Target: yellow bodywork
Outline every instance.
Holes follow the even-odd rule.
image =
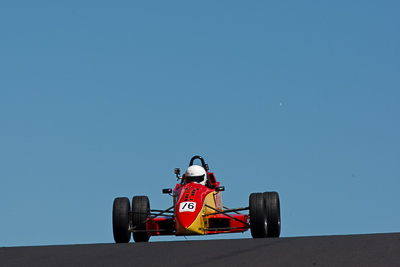
[[[223,210],[220,192],[210,192],[205,198],[203,206],[201,210],[198,214],[196,218],[193,222],[189,227],[185,228],[180,224],[178,220],[176,220],[177,228],[176,235],[202,235],[206,234],[206,230],[209,224],[209,220],[207,216],[202,216],[205,214],[215,213],[216,211],[206,206],[207,205],[211,207],[220,211]]]

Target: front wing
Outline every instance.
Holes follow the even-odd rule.
[[[249,223],[249,216],[246,214],[241,214],[237,213],[233,214],[228,214],[229,212],[248,209],[249,208],[243,208],[239,209],[222,211],[216,211],[215,213],[207,214],[203,214],[204,224],[204,228],[198,229],[205,234],[235,233],[247,231],[250,228]],[[176,224],[174,216],[156,216],[158,215],[149,218],[146,222],[146,230],[141,230],[140,232],[145,231],[147,232],[149,236],[166,235],[175,235],[177,228],[180,224]],[[133,232],[137,232],[139,231],[132,228],[131,231]]]

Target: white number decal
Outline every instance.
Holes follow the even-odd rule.
[[[194,212],[196,208],[196,203],[194,202],[182,202],[181,204],[180,202],[179,212]]]

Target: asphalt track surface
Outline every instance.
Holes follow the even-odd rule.
[[[400,233],[391,233],[389,234],[354,235],[280,238],[215,240],[198,241],[158,242],[118,244],[59,245],[55,246],[18,247],[0,247],[0,266],[151,266],[271,266],[400,266]],[[152,238],[154,242],[157,238]]]

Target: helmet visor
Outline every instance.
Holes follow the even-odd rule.
[[[204,175],[196,176],[192,176],[186,177],[186,179],[187,183],[194,182],[200,183],[201,182],[204,180],[204,176],[206,175],[202,174]]]

